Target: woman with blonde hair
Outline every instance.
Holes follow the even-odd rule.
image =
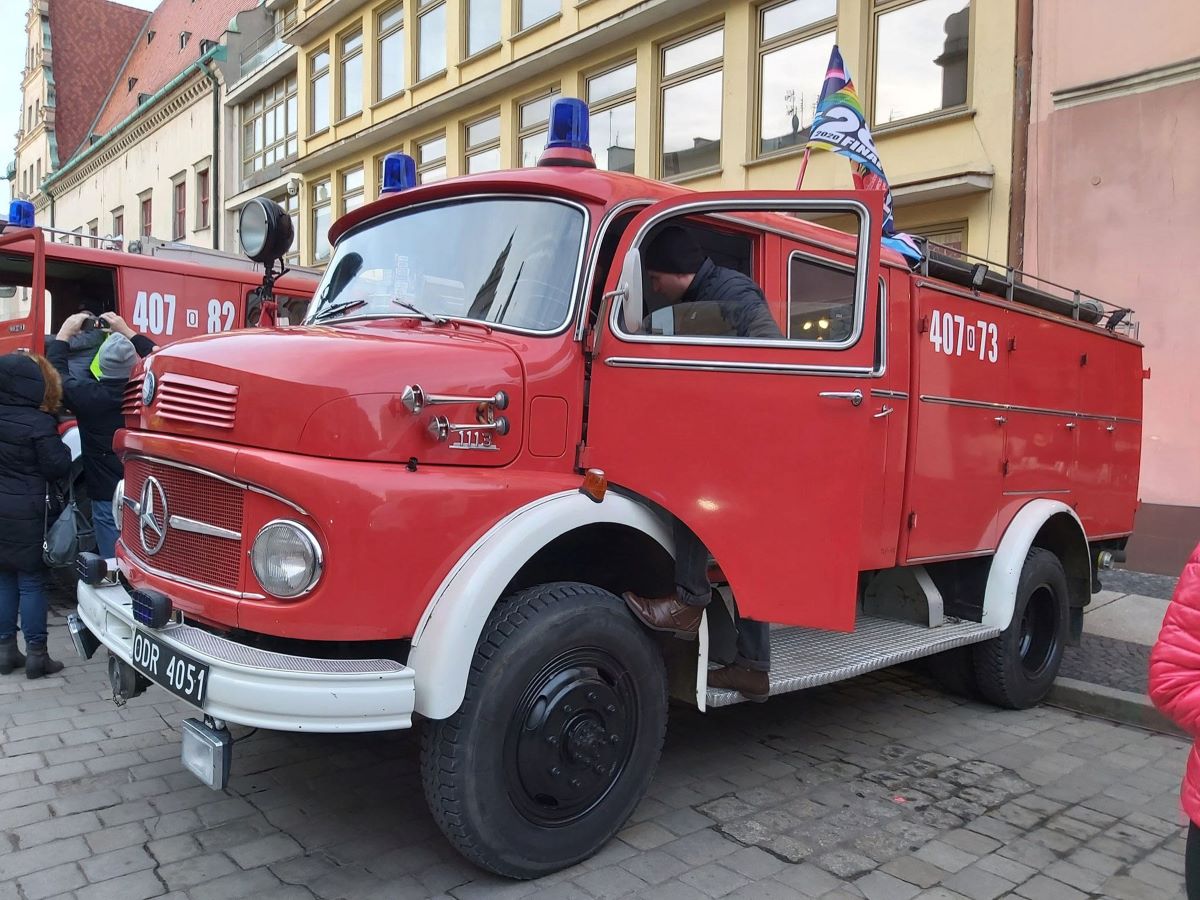
[[[47,649],[47,601],[44,588],[44,564],[42,558],[48,482],[65,477],[71,466],[70,452],[60,438],[53,411],[57,409],[62,397],[61,382],[55,369],[41,356],[19,352],[0,356],[0,675],[24,666],[27,678],[33,679],[60,671],[64,665],[50,658]],[[26,656],[19,652],[16,635],[18,623],[26,641]]]

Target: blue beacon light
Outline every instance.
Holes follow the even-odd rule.
[[[32,202],[24,200],[12,200],[9,207],[8,224],[15,227],[28,228],[34,227],[35,221],[35,208]]]
[[[397,152],[388,154],[384,159],[383,168],[383,185],[381,189],[381,194],[396,193],[415,187],[417,183],[415,159],[407,154]]]
[[[539,166],[564,166],[596,168],[589,141],[590,131],[588,107],[583,100],[576,98],[559,98],[553,102],[550,113],[548,138],[545,150],[539,160]]]

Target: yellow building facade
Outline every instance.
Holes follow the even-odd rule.
[[[776,189],[794,187],[811,119],[835,40],[860,92],[895,197],[897,226],[999,261],[1008,253],[1013,137],[1016,0],[712,0],[374,0],[300,0],[295,24],[283,37],[297,48],[299,154],[286,170],[300,180],[300,260],[319,265],[329,255],[325,233],[331,220],[378,195],[382,158],[398,149],[415,156],[422,180],[533,163],[544,142],[549,101],[555,96],[583,97],[592,109],[592,146],[600,165],[703,190]],[[851,186],[847,160],[824,152],[813,156],[803,184],[812,189]]]

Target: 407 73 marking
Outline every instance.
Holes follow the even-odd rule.
[[[998,329],[995,323],[984,320],[977,320],[972,324],[962,315],[933,309],[930,314],[928,335],[935,351],[950,356],[977,356],[979,360],[995,364],[998,359]]]

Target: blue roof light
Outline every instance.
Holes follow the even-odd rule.
[[[415,158],[403,153],[395,152],[387,155],[384,160],[383,167],[383,183],[381,194],[399,192],[415,187],[417,182]]]
[[[11,200],[9,209],[8,220],[9,224],[17,227],[28,228],[34,227],[35,221],[35,208],[32,202],[25,200]]]
[[[552,103],[549,122],[549,133],[546,149],[566,148],[590,151],[590,134],[589,113],[587,105],[583,100],[576,98],[559,98]]]

